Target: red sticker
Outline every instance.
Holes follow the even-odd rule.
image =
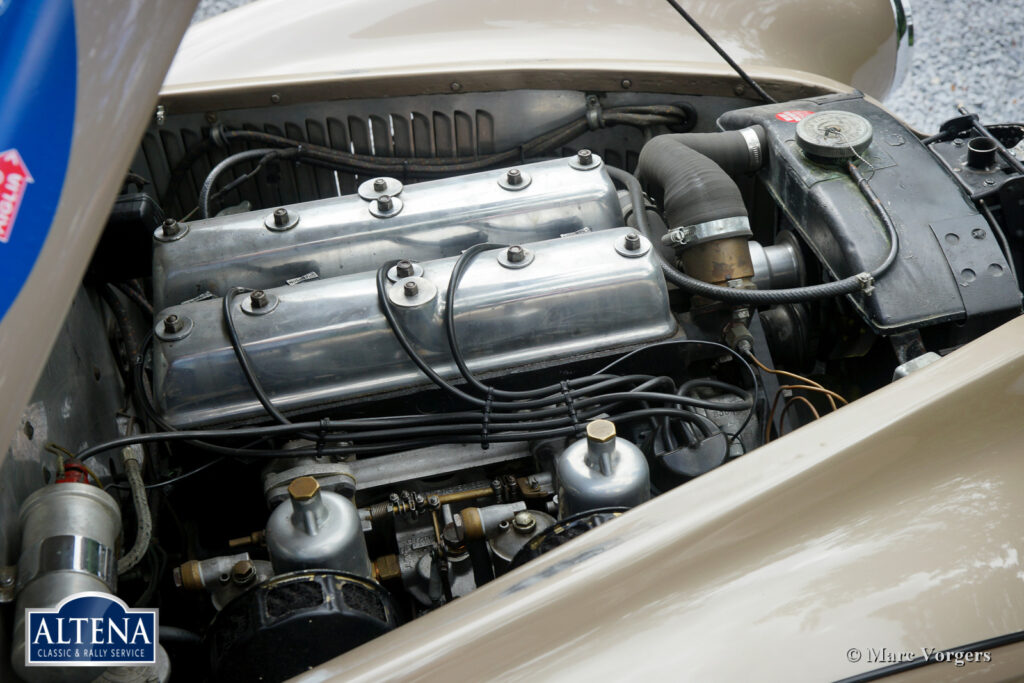
[[[801,110],[788,110],[777,113],[775,116],[778,120],[795,123],[800,121],[816,112]]]
[[[0,153],[0,243],[7,243],[14,225],[27,184],[34,181],[19,153],[15,148]]]

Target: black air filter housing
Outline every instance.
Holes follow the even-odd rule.
[[[325,570],[286,573],[257,586],[229,603],[216,617],[206,635],[211,659],[212,681],[281,681],[296,675],[360,645],[396,627],[398,620],[388,592],[375,582],[341,572]]]

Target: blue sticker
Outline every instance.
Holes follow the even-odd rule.
[[[0,321],[4,317],[26,281],[39,255],[54,217],[65,179],[73,132],[77,75],[76,35],[72,0],[0,0],[0,168]]]

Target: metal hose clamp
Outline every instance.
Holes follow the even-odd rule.
[[[46,538],[22,554],[18,571],[18,586],[25,586],[38,576],[47,573],[64,571],[77,572],[92,575],[99,579],[112,590],[116,590],[116,558],[114,550],[91,538],[74,535],[61,535]]]
[[[750,156],[750,170],[756,170],[760,168],[763,162],[763,154],[760,140],[755,131],[751,127],[743,128],[738,131],[744,139]]]

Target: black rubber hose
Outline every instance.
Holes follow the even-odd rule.
[[[740,191],[730,175],[757,170],[761,157],[752,153],[743,134],[739,130],[716,133],[661,135],[653,138],[643,146],[636,170],[637,177],[661,203],[669,228],[689,226],[725,218],[746,217],[747,213]],[[758,125],[752,128],[758,136],[760,147],[764,149],[764,131]]]
[[[295,424],[219,430],[215,429],[161,432],[134,434],[91,446],[80,451],[75,457],[83,461],[102,452],[134,444],[224,438],[278,436],[297,433],[301,429],[317,428],[322,425],[313,421]],[[292,450],[281,450],[245,449],[244,456],[251,457],[290,458],[308,456],[366,454],[395,452],[430,445],[449,443],[479,443],[481,437],[474,433],[466,434],[449,433],[442,437],[375,444],[359,444],[319,448],[300,448]],[[492,442],[511,442],[538,439],[579,436],[585,428],[585,423],[581,422],[553,429],[497,432],[486,437]],[[617,421],[645,420],[666,415],[689,422],[696,422],[694,414],[677,408],[655,407],[616,414],[611,417]],[[411,430],[395,430],[395,434],[408,432]],[[471,432],[475,432],[477,426],[472,424]],[[461,426],[458,431],[465,431],[467,427]],[[643,399],[643,394],[634,398]]]
[[[229,156],[216,165],[207,176],[200,190],[198,202],[202,218],[209,218],[209,206],[211,199],[216,197],[233,188],[243,180],[253,176],[267,163],[274,158],[293,158],[302,152],[299,148],[282,150],[273,148],[263,148],[243,151]],[[229,167],[252,158],[259,158],[256,168],[211,196],[211,192],[218,177]]]
[[[115,288],[107,283],[98,290],[101,297],[110,309],[115,319],[125,347],[125,351],[129,359],[133,358],[139,353],[138,339],[126,308],[118,297]]]
[[[771,290],[747,290],[716,286],[688,276],[680,272],[655,249],[655,256],[659,261],[666,280],[685,292],[724,302],[758,305],[771,305],[785,303],[796,303],[833,298],[858,291],[870,283],[859,276],[853,276],[834,282],[798,288]],[[605,165],[609,175],[626,187],[630,196],[638,229],[654,242],[656,237],[651,235],[644,208],[643,192],[640,184],[634,176],[622,170]],[[895,254],[898,247],[895,230],[890,221],[885,225],[889,229],[892,242],[891,255]],[[889,258],[885,261],[891,265]]]

